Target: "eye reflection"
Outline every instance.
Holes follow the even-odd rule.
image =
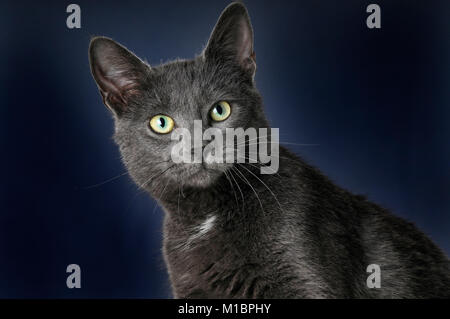
[[[160,114],[155,116],[154,116],[150,119],[150,123],[149,124],[151,129],[155,132],[159,134],[165,134],[169,133],[173,130],[174,124],[174,123],[173,119],[168,116]]]
[[[215,121],[218,122],[226,120],[230,115],[231,113],[231,108],[228,102],[224,101],[222,101],[218,103],[211,109],[210,114],[211,118]]]

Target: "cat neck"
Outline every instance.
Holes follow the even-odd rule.
[[[160,197],[161,190],[155,191],[149,191],[152,196],[163,208],[168,218],[180,225],[192,225],[200,223],[213,215],[224,222],[234,224],[234,220],[241,221],[244,216],[246,220],[261,220],[265,217],[271,218],[283,214],[280,203],[287,198],[290,188],[298,183],[306,164],[294,154],[280,146],[280,170],[273,174],[261,174],[260,164],[237,164],[219,177],[214,184],[207,187],[191,187],[185,186],[181,183],[174,183],[167,187]]]
[[[244,212],[249,217],[255,212],[255,215],[261,215],[261,211],[254,210],[254,207],[264,206],[264,201],[273,201],[273,198],[269,199],[265,194],[277,191],[273,188],[277,186],[273,182],[274,176],[268,175],[263,175],[259,173],[260,167],[256,164],[240,164],[218,177],[215,183],[208,187],[192,187],[183,185],[180,183],[167,188],[162,196],[158,196],[158,192],[152,192],[152,197],[154,197],[164,209],[169,218],[173,220],[185,225],[190,224],[195,224],[205,220],[213,215],[225,221],[232,219]],[[263,196],[267,198],[260,198]]]

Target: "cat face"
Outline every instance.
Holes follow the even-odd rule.
[[[253,77],[256,68],[253,49],[253,35],[247,11],[242,4],[234,3],[225,9],[218,22],[203,53],[195,59],[176,61],[155,67],[150,67],[128,50],[111,39],[100,37],[92,39],[89,51],[92,74],[97,83],[105,105],[113,112],[115,120],[115,140],[119,146],[123,160],[131,175],[139,186],[152,190],[165,187],[170,183],[175,183],[199,187],[209,187],[233,163],[175,163],[171,155],[174,146],[177,142],[171,138],[172,131],[179,128],[185,128],[194,137],[194,120],[201,124],[203,131],[212,127],[220,129],[226,137],[226,128],[267,127],[261,104],[261,99],[254,85]],[[203,149],[206,143],[196,146]],[[192,152],[196,151],[193,145]]]

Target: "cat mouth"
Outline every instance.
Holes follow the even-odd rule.
[[[224,165],[217,165],[211,166],[204,163],[193,163],[189,164],[178,164],[172,174],[176,179],[184,184],[202,185],[203,186],[208,184],[214,180],[218,177],[223,173],[225,169]]]

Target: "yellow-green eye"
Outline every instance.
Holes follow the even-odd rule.
[[[231,108],[228,102],[224,101],[222,101],[213,106],[210,113],[211,114],[211,118],[215,121],[223,121],[227,119],[230,115],[231,113]]]
[[[152,117],[150,121],[150,125],[151,129],[157,133],[161,134],[165,134],[169,133],[173,130],[174,124],[174,123],[173,119],[168,116],[164,115],[157,115]]]

